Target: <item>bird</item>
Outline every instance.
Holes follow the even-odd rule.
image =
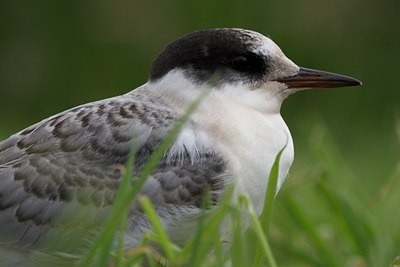
[[[291,134],[280,113],[281,104],[291,94],[307,88],[329,88],[362,85],[359,80],[343,75],[300,67],[290,60],[270,38],[255,31],[238,28],[214,28],[200,30],[186,35],[168,44],[152,63],[147,82],[126,94],[81,105],[47,118],[11,136],[0,143],[0,252],[1,258],[18,258],[19,263],[29,259],[34,252],[61,249],[71,232],[64,233],[56,225],[63,224],[63,212],[74,212],[73,222],[79,225],[81,220],[104,221],[108,216],[130,154],[134,154],[132,183],[157,147],[192,104],[206,90],[210,90],[194,111],[141,189],[140,194],[149,198],[172,241],[181,245],[193,231],[201,211],[201,203],[207,191],[215,207],[228,187],[234,184],[234,193],[248,195],[255,211],[259,214],[262,210],[270,170],[278,153],[283,149],[280,160],[277,190],[281,187],[288,173],[294,158],[294,148]],[[142,236],[151,226],[138,205],[132,204],[128,216],[128,227],[125,234],[126,246],[133,247],[138,245]],[[45,245],[51,232],[57,237],[57,245]],[[133,135],[136,143],[132,147]],[[216,72],[215,81],[210,83]]]

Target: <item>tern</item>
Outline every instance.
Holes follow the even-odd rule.
[[[283,148],[279,168],[278,191],[284,181],[294,158],[293,141],[288,128],[280,114],[281,103],[292,93],[308,88],[328,88],[361,85],[359,80],[342,75],[300,67],[291,61],[271,39],[257,32],[235,28],[203,29],[184,36],[170,43],[152,64],[148,81],[141,86],[123,95],[82,105],[52,116],[13,135],[0,143],[0,258],[15,258],[12,254],[19,253],[18,259],[22,262],[33,251],[51,249],[46,246],[46,237],[59,222],[61,214],[71,204],[77,212],[75,216],[90,217],[95,221],[104,221],[108,214],[130,153],[135,153],[133,181],[154,150],[196,99],[211,86],[210,91],[195,110],[154,171],[148,178],[141,190],[152,202],[165,228],[174,242],[181,245],[192,232],[196,224],[205,192],[209,192],[214,206],[229,185],[234,185],[234,192],[248,194],[255,211],[261,213],[270,170],[279,151]],[[138,205],[132,204],[128,217],[127,246],[135,247],[150,226]],[[68,236],[57,232],[59,242],[66,241]],[[208,83],[216,71],[218,75],[216,83]],[[132,135],[136,143],[132,152]]]

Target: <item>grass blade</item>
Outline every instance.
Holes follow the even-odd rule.
[[[263,211],[262,212],[259,219],[265,233],[268,233],[270,225],[273,208],[276,194],[278,178],[279,176],[279,164],[281,156],[283,152],[286,147],[286,144],[278,153],[275,158],[275,160],[271,169],[269,176],[264,203]]]
[[[288,196],[287,195],[286,200],[287,208],[293,219],[304,231],[308,233],[308,235],[313,242],[319,253],[323,259],[326,266],[331,267],[337,267],[344,265],[338,262],[317,232],[315,226],[309,220],[307,216],[303,211],[298,205],[295,200]]]
[[[400,267],[400,256],[398,256],[390,263],[389,267]]]
[[[275,158],[275,160],[271,168],[268,180],[264,202],[263,210],[259,218],[260,225],[261,225],[263,232],[267,235],[269,232],[273,208],[275,199],[279,174],[279,164],[281,156],[283,152],[286,147],[286,144],[278,153]],[[254,264],[258,266],[258,265],[262,264],[263,260],[263,255],[262,250],[258,246],[254,259]]]
[[[150,222],[159,238],[159,243],[162,247],[166,253],[167,259],[171,259],[174,258],[175,254],[173,249],[171,246],[171,242],[160,220],[159,219],[157,214],[151,202],[148,197],[144,196],[143,196],[139,198],[139,201],[142,207],[144,212],[147,216]]]
[[[242,204],[243,203],[245,203],[245,205],[249,213],[250,218],[252,222],[252,226],[255,231],[257,237],[260,244],[260,248],[262,252],[262,257],[266,259],[268,263],[268,266],[273,267],[277,267],[277,263],[276,262],[269,244],[267,238],[266,234],[259,220],[256,215],[252,210],[250,206],[250,202],[247,196],[240,196]],[[261,266],[263,265],[259,265],[257,266]]]
[[[186,112],[176,123],[176,124],[162,141],[146,163],[135,181],[133,187],[124,188],[120,186],[118,190],[117,194],[110,217],[98,237],[93,243],[79,264],[79,267],[85,267],[89,266],[97,251],[101,248],[100,261],[97,266],[105,266],[107,257],[104,252],[106,249],[110,250],[111,246],[109,241],[113,239],[116,229],[118,228],[120,215],[123,211],[128,209],[131,203],[139,193],[147,178],[157,166],[164,156],[170,146],[176,138],[186,123],[189,119],[191,114],[196,110],[202,101],[208,94],[213,86],[217,81],[219,77],[219,73],[215,72],[211,79],[207,87],[200,95],[188,108]],[[130,165],[125,167],[128,169],[133,167],[133,161]],[[135,155],[131,155],[132,159]],[[103,244],[108,244],[107,247]],[[131,170],[130,174],[132,174],[132,168]]]
[[[123,200],[129,193],[132,189],[131,183],[131,179],[133,171],[134,160],[135,156],[134,153],[130,153],[126,166],[126,171],[122,178],[121,177],[121,182],[116,195],[114,204],[109,221],[108,222],[99,236],[94,242],[87,252],[85,256],[79,266],[90,266],[90,263],[94,256],[97,250],[99,250],[99,258],[96,265],[99,266],[106,266],[109,253],[113,244],[114,234],[120,222],[121,214],[123,215],[127,212],[124,209],[120,208]],[[131,151],[134,151],[135,138],[133,138],[132,144]]]
[[[229,210],[229,206],[233,193],[233,187],[228,187],[225,192],[223,197],[216,208],[209,213],[205,212],[201,215],[196,234],[193,241],[189,243],[184,249],[189,255],[188,266],[194,267],[201,266],[202,261],[206,258],[213,246],[214,245],[221,242],[220,238],[220,234],[221,226],[222,222]]]

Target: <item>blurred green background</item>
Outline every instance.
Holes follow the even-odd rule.
[[[399,66],[400,56],[400,1],[396,0],[329,0],[219,1],[204,0],[168,1],[156,0],[142,1],[47,1],[2,1],[0,5],[0,135],[2,139],[48,116],[83,103],[122,94],[146,82],[150,63],[167,43],[184,34],[200,29],[214,27],[238,27],[252,29],[270,36],[295,63],[302,66],[340,73],[355,77],[363,81],[363,87],[312,90],[301,92],[289,97],[283,105],[282,112],[295,140],[296,157],[295,164],[281,196],[298,194],[303,204],[311,209],[325,209],[314,204],[318,199],[307,199],[308,194],[301,195],[301,189],[295,189],[308,183],[308,178],[321,169],[320,157],[315,153],[319,145],[324,146],[327,142],[318,140],[321,134],[329,139],[329,144],[349,171],[352,181],[346,188],[351,196],[355,191],[361,191],[361,201],[368,211],[381,190],[397,179],[396,166],[399,162],[400,114]],[[398,230],[393,238],[391,248],[382,262],[400,252],[400,235]],[[380,215],[379,220],[392,220],[400,216],[399,211],[389,209]],[[391,204],[400,203],[400,195],[389,191],[386,196],[391,198]],[[278,257],[278,262],[289,262],[285,255]],[[279,224],[279,200],[276,224]],[[317,186],[311,190],[322,190]]]

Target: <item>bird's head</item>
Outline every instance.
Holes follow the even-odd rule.
[[[233,28],[222,28],[218,29],[208,29],[195,32],[184,36],[170,43],[165,49],[155,60],[150,71],[149,82],[154,83],[162,83],[163,79],[176,82],[177,76],[184,79],[186,83],[190,83],[200,88],[209,82],[214,73],[218,74],[218,81],[212,86],[218,90],[229,90],[233,88],[239,88],[250,91],[258,90],[269,91],[282,100],[288,95],[300,89],[311,88],[325,88],[360,85],[361,82],[353,78],[342,75],[299,67],[284,55],[280,48],[269,38],[259,33],[248,30]]]

